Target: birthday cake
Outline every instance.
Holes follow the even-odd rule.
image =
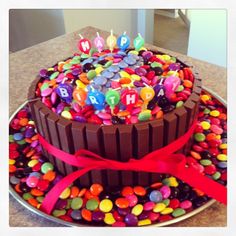
[[[41,70],[29,90],[29,106],[39,134],[49,143],[59,149],[72,154],[78,150],[85,149],[91,151],[109,159],[127,163],[131,158],[139,159],[151,152],[169,144],[187,132],[191,126],[197,115],[201,89],[201,80],[196,72],[188,65],[176,58],[158,51],[153,51],[143,48],[142,40],[138,36],[134,42],[134,49],[129,48],[129,41],[126,35],[121,35],[117,41],[118,48],[114,47],[105,50],[99,46],[97,51],[91,47],[91,43],[86,39],[81,39],[79,47],[82,53],[76,53],[65,60],[57,62],[54,66]],[[159,174],[154,173],[114,170],[92,170],[79,178],[78,182],[82,186],[88,187],[93,183],[100,183],[111,186],[139,185],[145,186],[159,180]],[[74,172],[76,168],[50,154],[44,149],[44,154],[63,176]],[[102,46],[104,42],[99,35],[94,42]],[[188,149],[188,143],[179,152],[186,153]],[[109,41],[114,42],[114,36]]]

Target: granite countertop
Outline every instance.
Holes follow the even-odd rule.
[[[76,43],[79,39],[78,33],[81,33],[84,37],[93,39],[98,31],[105,39],[110,33],[91,27],[87,27],[75,32],[58,37],[26,49],[10,54],[9,60],[10,66],[10,114],[12,114],[22,103],[26,101],[28,89],[31,83],[41,68],[49,67],[57,62],[70,56],[77,51]],[[226,100],[226,88],[227,84],[226,75],[226,69],[222,67],[202,61],[168,50],[146,44],[145,46],[153,50],[159,50],[170,54],[177,57],[181,60],[190,63],[197,69],[203,80],[203,85],[210,89]],[[61,225],[50,221],[33,213],[24,207],[11,196],[10,195],[9,208],[9,225],[13,227],[46,227],[50,227],[63,226]],[[214,204],[200,213],[179,223],[172,225],[178,227],[185,226],[209,226],[213,227],[226,226],[227,222],[227,209],[223,204],[215,203]]]

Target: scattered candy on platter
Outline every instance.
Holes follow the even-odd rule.
[[[130,39],[125,32],[116,39],[111,29],[111,34],[107,37],[106,42],[108,49],[104,49],[105,45],[105,41],[97,32],[97,36],[92,43],[81,35],[78,44],[78,49],[83,53],[76,53],[71,57],[58,63],[50,68],[40,70],[39,74],[41,78],[36,90],[36,96],[41,98],[42,102],[54,112],[68,119],[84,123],[84,122],[107,125],[122,124],[133,124],[139,122],[162,118],[164,114],[182,106],[187,99],[191,95],[194,81],[194,76],[192,70],[174,57],[168,55],[150,51],[144,48],[144,40],[140,34],[134,39],[134,50],[129,49],[130,43]]]
[[[65,221],[81,224],[121,227],[128,226],[144,226],[166,221],[182,216],[205,204],[210,198],[197,189],[194,189],[173,176],[162,174],[159,181],[145,187],[139,186],[111,187],[102,185],[94,182],[88,189],[81,187],[75,183],[62,192],[52,213],[53,216]],[[53,165],[42,154],[36,130],[27,106],[25,106],[13,118],[10,123],[9,148],[9,180],[10,184],[16,193],[25,201],[35,208],[39,208],[42,201],[47,193],[62,177]],[[227,182],[227,110],[218,100],[206,92],[202,92],[201,97],[198,116],[198,122],[193,137],[194,137],[191,149],[187,156],[187,164],[193,166],[200,172],[220,183],[226,186]],[[113,92],[105,97],[112,110],[116,105],[119,95]],[[116,98],[111,99],[112,95]]]

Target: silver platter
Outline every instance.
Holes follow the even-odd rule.
[[[65,226],[78,227],[93,227],[93,225],[89,226],[88,224],[82,224],[64,221],[58,218],[51,215],[49,215],[32,206],[23,199],[9,184],[9,191],[12,196],[21,204],[29,210],[36,214],[45,218],[51,221],[61,224]],[[216,202],[216,200],[212,199],[200,207],[184,215],[177,218],[175,218],[171,220],[159,223],[153,224],[144,227],[161,227],[166,226],[182,221],[195,215],[199,213],[210,206]],[[219,101],[226,107],[227,107],[227,105],[226,101],[211,90],[207,88],[203,87],[203,90],[208,93],[214,97]],[[11,116],[9,122],[10,123],[15,116],[27,103],[27,101],[21,105]],[[107,226],[103,226],[101,227],[105,227]]]

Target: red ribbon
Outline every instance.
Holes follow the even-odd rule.
[[[81,149],[73,155],[65,152],[55,147],[49,143],[39,134],[39,140],[44,149],[49,153],[64,162],[68,164],[82,169],[76,171],[68,175],[58,182],[46,195],[41,205],[40,209],[46,213],[50,214],[63,190],[75,181],[79,177],[92,170],[100,170],[104,169],[138,171],[158,173],[164,173],[173,175],[193,187],[202,191],[207,195],[226,205],[227,201],[227,188],[199,172],[191,166],[186,167],[186,157],[182,154],[173,154],[178,150],[185,145],[193,133],[195,128],[196,122],[194,122],[190,129],[182,136],[168,145],[162,148],[148,154],[139,160],[131,158],[128,162],[122,162],[106,159],[90,151]]]

